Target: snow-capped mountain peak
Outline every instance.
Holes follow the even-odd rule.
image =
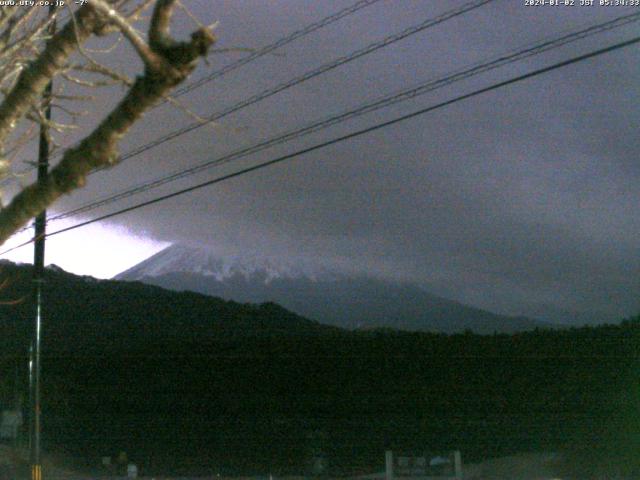
[[[311,260],[292,257],[282,258],[266,258],[258,255],[222,256],[211,250],[180,245],[173,245],[117,276],[118,280],[135,280],[179,291],[191,291],[244,303],[274,302],[302,316],[327,324],[350,328],[370,328],[381,327],[417,330],[455,332],[471,329],[486,333],[519,331],[545,325],[530,319],[506,317],[433,295],[415,284],[399,283],[361,274],[355,275],[333,268],[317,267]]]
[[[212,250],[200,247],[193,247],[181,244],[175,244],[168,247],[144,261],[117,275],[114,279],[140,280],[146,277],[151,278],[173,273],[185,273],[196,274],[214,278],[219,281],[239,275],[247,279],[259,277],[268,283],[277,278],[298,278],[305,277],[310,279],[330,275],[327,271],[299,261],[291,262],[269,258],[260,258],[256,255],[230,256],[223,257]]]

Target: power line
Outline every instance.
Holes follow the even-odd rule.
[[[120,192],[51,217],[51,222],[89,211],[192,175],[213,167],[221,165],[309,134],[376,110],[419,96],[445,86],[535,55],[540,54],[578,40],[640,20],[640,12],[587,27],[554,39],[547,40],[500,56],[486,63],[480,63],[455,72],[436,80],[430,80],[418,86],[389,95],[363,105],[355,109],[321,120],[261,142],[252,146],[240,149],[213,160],[143,183]]]
[[[206,117],[205,121],[194,122],[182,128],[160,137],[121,156],[121,162],[151,149],[173,139],[212,123],[240,110],[257,103],[283,91],[298,85],[350,62],[416,34],[478,8],[495,0],[475,0],[459,7],[448,11],[436,17],[427,20],[398,32],[318,67],[299,76],[256,94],[221,111]],[[90,173],[95,173],[103,169],[98,169]]]
[[[122,162],[190,132],[216,121],[247,107],[253,105],[281,92],[314,78],[341,66],[427,29],[433,27],[478,8],[496,0],[475,0],[459,7],[448,11],[436,17],[431,18],[382,39],[318,67],[299,76],[256,94],[223,110],[210,115],[202,121],[194,122],[129,151],[120,157],[119,162]],[[90,172],[89,175],[102,171],[109,167],[102,167]]]
[[[238,60],[219,69],[200,79],[173,92],[173,97],[177,97],[194,90],[202,86],[260,58],[296,40],[334,23],[365,8],[377,3],[382,0],[359,0],[354,4],[339,11],[320,20],[295,31],[288,35],[280,38],[274,42]],[[19,175],[29,174],[34,168],[19,173]],[[2,181],[1,185],[6,184]]]
[[[334,69],[413,35],[476,9],[495,0],[475,0],[417,24],[382,39],[318,67],[290,80],[263,91],[220,112],[216,112],[207,117],[205,121],[195,122],[156,139],[122,155],[118,161],[122,162],[176,138],[259,102],[276,94]],[[89,175],[105,170],[107,166],[90,172]]]
[[[177,97],[194,90],[205,84],[217,79],[267,54],[317,30],[333,23],[364,8],[373,5],[381,0],[360,0],[353,5],[348,7],[305,27],[277,40],[277,41],[262,48],[192,83],[176,90],[172,96]]]
[[[46,237],[57,235],[148,206],[187,193],[262,169],[311,152],[354,138],[364,135],[425,114],[482,94],[538,76],[569,65],[573,64],[639,43],[640,43],[640,36],[625,41],[545,67],[474,91],[417,111],[344,135],[250,167],[168,194],[86,221],[48,233]],[[34,238],[30,240],[0,253],[2,255],[33,242]]]

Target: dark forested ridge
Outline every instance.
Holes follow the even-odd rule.
[[[328,459],[332,475],[381,468],[386,448],[440,450],[458,447],[467,461],[521,451],[564,449],[591,461],[605,463],[614,458],[626,468],[635,468],[639,446],[640,368],[637,356],[640,337],[640,320],[630,320],[618,325],[500,335],[406,333],[392,330],[353,332],[316,324],[274,305],[241,305],[195,294],[170,292],[144,285],[92,280],[49,269],[44,334],[44,436],[47,448],[94,459],[123,450],[147,473],[269,473],[304,472],[311,456],[320,453]],[[18,345],[23,345],[32,308],[27,301],[19,305],[2,305],[2,399],[8,403],[12,392],[12,372]],[[30,289],[29,268],[4,265],[3,272],[11,282],[2,292],[4,300],[18,299]]]

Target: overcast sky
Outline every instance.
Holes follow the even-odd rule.
[[[116,230],[102,261],[112,256],[132,263],[174,241],[208,245],[223,253],[314,259],[321,264],[419,283],[434,292],[497,312],[557,319],[562,311],[592,313],[608,321],[640,312],[640,196],[639,127],[640,123],[640,47],[632,46],[476,97],[350,141],[113,219],[101,228]],[[381,96],[498,56],[502,53],[634,11],[619,7],[528,7],[523,0],[499,0],[385,48],[226,117],[214,127],[204,127],[126,161],[110,171],[92,176],[86,189],[60,201],[53,210],[64,211],[99,197],[216,157]],[[384,0],[181,97],[186,106],[201,115],[208,115],[356,49],[464,3],[456,1]],[[638,31],[638,22],[470,79],[230,164],[86,214],[90,218],[410,112],[532,70],[633,37]],[[332,0],[189,0],[193,13],[205,23],[218,22],[219,47],[260,47],[355,2]],[[175,108],[161,107],[150,113],[124,142],[122,153],[193,121]],[[85,264],[85,273],[106,276],[93,249],[76,249],[49,262]],[[195,80],[248,53],[215,54],[192,75]],[[105,237],[92,228],[65,234],[90,243]],[[124,66],[133,56],[111,54],[110,61]],[[184,16],[176,18],[179,33],[192,27]],[[109,106],[102,101],[96,112]]]

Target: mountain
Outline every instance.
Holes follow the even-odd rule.
[[[192,291],[236,301],[258,303],[272,301],[298,314],[325,324],[351,329],[394,328],[411,331],[431,331],[453,333],[468,330],[483,334],[506,333],[543,328],[551,328],[551,324],[523,317],[503,316],[434,295],[413,284],[394,282],[361,275],[352,276],[327,269],[314,269],[311,265],[299,262],[286,264],[254,258],[221,258],[208,250],[174,244],[114,278],[118,280],[137,281],[178,291]]]
[[[126,452],[145,477],[264,476],[267,471],[278,477],[303,474],[320,450],[331,468],[326,477],[349,477],[383,468],[384,450],[413,451],[462,449],[465,461],[536,449],[554,451],[568,445],[580,455],[612,465],[612,452],[622,458],[617,463],[637,468],[637,425],[638,397],[634,392],[640,369],[636,352],[640,339],[640,319],[594,328],[538,331],[513,335],[446,335],[382,329],[349,331],[312,322],[275,304],[241,304],[190,292],[176,292],[145,284],[79,277],[54,266],[47,268],[43,291],[43,450],[73,456],[93,467],[102,456]],[[32,267],[0,261],[0,408],[11,404],[19,392],[27,392],[27,334],[33,324]],[[604,473],[599,478],[637,478]],[[95,470],[90,477],[105,476],[108,472]],[[315,281],[331,282],[319,273]]]
[[[121,349],[133,346],[181,344],[223,338],[236,339],[249,336],[270,337],[277,335],[305,336],[331,332],[335,329],[304,318],[272,303],[254,304],[241,304],[192,292],[176,292],[144,284],[95,279],[91,277],[73,275],[54,265],[45,270],[45,288],[43,292],[43,308],[46,319],[46,332],[44,348],[52,351],[86,349]],[[0,348],[6,351],[24,343],[33,322],[32,269],[31,265],[19,265],[0,260],[0,273],[6,282],[0,291]]]

